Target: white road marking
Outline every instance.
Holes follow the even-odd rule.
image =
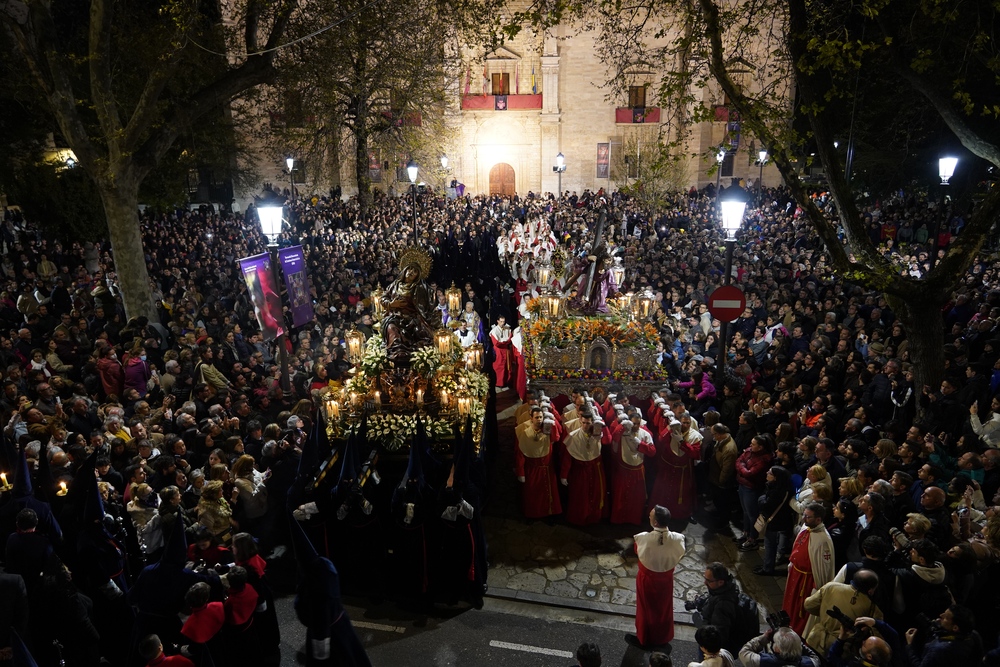
[[[492,647],[546,655],[564,658],[571,658],[575,657],[573,652],[528,645],[491,640],[489,645]]]
[[[387,625],[351,619],[352,625],[356,627],[367,629],[398,633],[401,634],[405,633],[406,629],[405,627]]]

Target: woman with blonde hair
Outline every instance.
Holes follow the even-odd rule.
[[[798,525],[802,524],[802,514],[807,503],[824,500],[829,501],[832,497],[831,479],[827,471],[822,465],[817,463],[810,467],[807,471],[805,480],[795,497],[788,502],[792,508],[798,515]]]
[[[268,491],[265,485],[266,476],[259,476],[254,467],[254,457],[247,455],[241,455],[233,465],[232,474],[234,481],[234,488],[233,497],[236,508],[236,517],[241,530],[253,532],[264,516],[268,507]]]
[[[197,509],[198,521],[210,531],[219,543],[228,546],[232,540],[232,529],[235,523],[232,516],[232,510],[227,500],[223,499],[223,483],[219,480],[213,480],[205,483]]]
[[[839,491],[840,497],[855,501],[863,494],[865,490],[861,481],[854,477],[845,477],[840,480]]]

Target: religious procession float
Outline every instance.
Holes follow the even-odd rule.
[[[655,296],[648,288],[637,293],[620,291],[625,284],[626,269],[620,248],[609,247],[604,241],[606,213],[597,220],[594,243],[585,245],[571,258],[557,248],[547,222],[540,219],[520,227],[515,225],[500,247],[501,256],[518,280],[524,295],[521,306],[520,336],[528,387],[541,389],[551,396],[569,395],[575,386],[596,387],[612,381],[622,384],[627,395],[646,399],[666,382],[667,375],[658,362],[658,329],[652,322],[658,314]]]
[[[483,372],[483,347],[477,343],[464,350],[460,348],[452,330],[441,325],[432,292],[426,280],[431,268],[431,257],[421,249],[411,249],[402,254],[398,278],[383,291],[378,289],[372,297],[376,333],[368,338],[355,328],[346,335],[348,361],[353,365],[350,379],[343,383],[334,383],[322,394],[328,437],[341,440],[357,430],[365,419],[367,441],[387,452],[407,452],[416,435],[419,420],[433,451],[450,452],[458,435],[471,418],[473,441],[478,452],[490,389],[488,377]],[[448,294],[456,315],[461,296]]]

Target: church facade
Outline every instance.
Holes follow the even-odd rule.
[[[454,128],[454,142],[448,151],[450,177],[462,182],[470,193],[525,194],[564,191],[613,190],[643,178],[661,139],[674,131],[669,126],[671,110],[657,107],[653,88],[660,74],[639,69],[626,73],[617,93],[610,93],[608,70],[600,58],[594,34],[559,25],[543,36],[524,30],[518,38],[489,53],[463,51],[463,61],[467,64],[458,81],[449,82],[449,125]],[[720,145],[728,149],[718,176],[725,186],[736,178],[756,182],[761,173],[753,138],[740,133],[739,124],[730,119],[719,88],[706,87],[698,92],[704,103],[716,110],[716,120],[689,126],[682,157],[673,175],[677,187],[703,187],[716,181],[715,167]],[[778,183],[778,171],[765,162],[763,183]],[[553,170],[561,153],[565,169],[561,173]]]

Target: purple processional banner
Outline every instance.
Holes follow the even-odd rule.
[[[314,317],[313,307],[303,251],[301,246],[294,246],[278,250],[279,262],[283,272],[293,320],[293,326],[298,327],[310,322]]]
[[[266,253],[238,260],[243,275],[253,304],[255,315],[265,341],[272,341],[284,333],[281,299],[279,289],[275,282],[269,253]]]

